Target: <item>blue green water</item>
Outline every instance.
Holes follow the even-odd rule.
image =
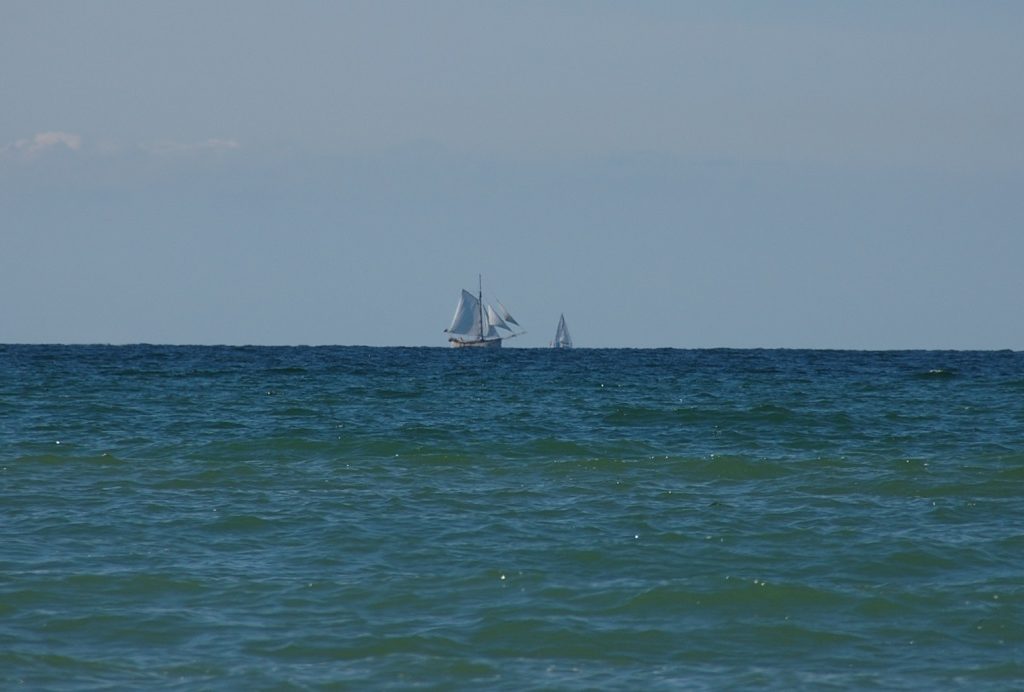
[[[1010,689],[1024,685],[1024,353],[927,352],[443,349],[0,346],[0,689],[19,689]]]

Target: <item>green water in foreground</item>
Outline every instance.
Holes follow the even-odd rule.
[[[465,352],[442,349],[0,346],[0,686],[4,689],[741,689],[1012,689],[1024,684],[1024,353],[611,350]]]

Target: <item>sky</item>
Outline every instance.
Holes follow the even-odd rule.
[[[462,288],[474,291],[482,273],[485,298],[499,298],[527,331],[508,346],[547,347],[563,312],[578,347],[1024,349],[1024,88],[1024,3],[997,0],[631,2],[579,1],[260,2],[3,0],[0,11],[0,343],[308,344],[441,346]]]

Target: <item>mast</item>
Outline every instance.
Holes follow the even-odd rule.
[[[482,274],[478,274],[478,300],[479,322],[479,337],[480,341],[484,341],[483,326],[483,319],[482,286]]]

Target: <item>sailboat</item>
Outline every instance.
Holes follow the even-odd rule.
[[[573,346],[572,340],[565,321],[564,314],[562,314],[558,323],[554,340],[551,343],[551,347],[556,348],[572,348]]]
[[[496,301],[501,311],[496,310],[489,304],[484,304],[482,296],[482,276],[479,280],[478,294],[476,296],[463,289],[451,324],[445,332],[449,334],[448,340],[452,347],[457,348],[475,347],[480,348],[501,348],[503,340],[517,336],[525,332],[514,332],[510,325],[520,326],[500,301]],[[505,335],[497,330],[505,330]]]

